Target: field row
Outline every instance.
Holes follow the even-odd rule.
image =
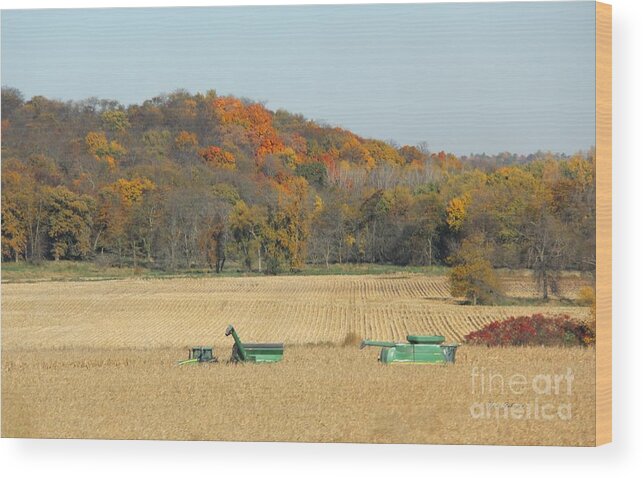
[[[251,277],[232,278],[218,277],[150,279],[129,279],[113,281],[110,287],[104,290],[109,294],[128,294],[131,288],[148,290],[143,284],[151,280],[155,290],[160,294],[185,291],[215,293],[220,297],[238,298],[240,294],[249,293],[258,298],[270,298],[275,294],[288,294],[294,299],[318,299],[330,296],[342,300],[382,300],[403,298],[452,299],[449,283],[447,276],[430,276],[419,274],[396,273],[383,275],[366,275]],[[527,298],[541,297],[542,292],[530,273],[500,273],[503,291],[508,297]],[[554,298],[576,299],[579,291],[582,287],[591,286],[591,280],[576,274],[568,273],[557,281],[557,292],[549,294]],[[54,292],[62,290],[81,293],[94,290],[95,286],[90,280],[59,284],[50,283],[48,287]],[[31,296],[33,288],[24,284],[6,285],[14,296]]]
[[[539,312],[550,314],[565,313],[580,320],[588,317],[589,309],[578,307],[526,306],[499,307],[458,305],[441,299],[439,285],[447,283],[444,278],[409,275],[388,276],[351,276],[200,279],[135,280],[90,282],[11,284],[3,285],[2,303],[3,317],[2,342],[4,347],[13,348],[45,347],[50,348],[86,347],[107,348],[138,347],[174,347],[200,343],[226,345],[231,341],[222,335],[227,325],[232,322],[246,341],[281,341],[290,344],[341,343],[350,332],[364,338],[388,340],[402,339],[409,333],[445,335],[448,341],[461,341],[464,335],[494,320]]]

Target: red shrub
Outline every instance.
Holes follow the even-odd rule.
[[[496,321],[489,324],[484,327],[465,336],[464,341],[470,344],[493,346],[526,345],[545,345],[549,346],[566,345],[579,345],[586,346],[595,342],[595,335],[593,331],[587,324],[573,320],[567,315],[560,315],[552,317],[546,317],[541,314],[535,314],[531,316],[512,317],[500,322]]]

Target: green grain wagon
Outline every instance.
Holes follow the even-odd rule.
[[[232,348],[231,361],[236,362],[277,362],[283,360],[284,348],[283,343],[242,343],[237,333],[232,325],[229,325],[225,333],[226,336],[232,335],[235,343]]]
[[[426,336],[408,335],[407,338],[408,343],[400,343],[381,341],[363,340],[360,347],[362,349],[367,346],[375,346],[382,347],[379,356],[379,361],[384,364],[399,363],[434,364],[454,363],[456,350],[458,345],[454,344],[448,345],[442,344],[446,339],[442,336]]]

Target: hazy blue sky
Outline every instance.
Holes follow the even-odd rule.
[[[433,150],[444,149],[458,153],[510,151],[524,153],[541,149],[570,153],[594,145],[595,64],[594,2],[529,3],[182,8],[2,11],[2,85],[17,87],[28,97],[39,95],[66,100],[95,96],[132,104],[181,87],[192,92],[216,89],[219,94],[232,94],[263,101],[272,109],[284,108],[310,118],[345,127],[361,135],[410,144],[426,141]]]

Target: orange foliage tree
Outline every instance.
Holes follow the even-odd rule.
[[[236,159],[233,154],[216,146],[211,146],[199,150],[199,155],[208,165],[232,170],[236,168]]]
[[[186,131],[180,131],[175,140],[175,144],[176,148],[180,151],[185,152],[193,151],[198,145],[197,134]]]
[[[246,106],[241,100],[231,97],[217,97],[214,101],[215,110],[221,125],[225,127],[236,125],[241,127],[244,131],[247,139],[254,148],[256,159],[260,164],[266,155],[281,152],[284,148],[284,143],[278,135],[273,125],[271,113],[258,103],[254,103]]]

